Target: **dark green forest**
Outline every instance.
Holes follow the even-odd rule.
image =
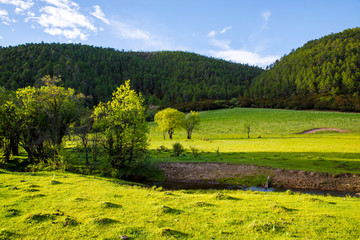
[[[352,111],[360,111],[360,28],[346,30],[340,33],[332,34],[309,42],[273,63],[264,70],[258,67],[234,63],[218,59],[211,58],[192,53],[176,51],[144,52],[126,52],[108,48],[96,47],[78,44],[64,44],[54,43],[28,44],[11,47],[0,47],[0,85],[9,90],[14,90],[28,86],[37,86],[42,85],[40,79],[47,75],[54,77],[61,76],[63,88],[72,88],[89,97],[87,102],[90,107],[109,100],[112,92],[126,80],[131,79],[131,87],[145,96],[145,103],[151,105],[172,106],[183,111],[212,109],[233,106],[279,108],[302,109],[312,109]]]
[[[211,100],[236,98],[242,96],[253,78],[260,74],[263,70],[257,67],[249,66],[201,56],[193,53],[179,52],[125,52],[112,49],[76,44],[59,44],[55,43],[49,44],[43,43],[39,44],[29,44],[12,47],[0,47],[0,85],[9,90],[14,90],[28,86],[37,86],[41,78],[47,75],[54,76],[61,76],[63,87],[75,89],[87,96],[91,96],[90,105],[95,105],[100,101],[104,102],[109,100],[113,91],[121,84],[130,79],[133,88],[145,96],[148,104],[165,105],[176,104],[207,99]]]
[[[355,28],[346,30],[340,33],[328,35],[319,39],[310,41],[302,47],[295,50],[270,66],[269,69],[261,74],[252,81],[249,93],[254,105],[266,107],[309,109],[334,109],[352,111],[360,111],[360,28]]]

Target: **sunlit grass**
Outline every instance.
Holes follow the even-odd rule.
[[[236,108],[201,112],[201,123],[198,129],[194,132],[192,140],[186,140],[185,130],[179,130],[175,132],[173,141],[164,140],[161,132],[157,131],[155,123],[150,123],[150,149],[155,150],[163,146],[171,150],[173,143],[180,142],[189,152],[185,157],[179,158],[172,157],[168,154],[154,154],[154,161],[203,161],[226,162],[257,165],[289,169],[296,169],[334,173],[345,172],[360,173],[360,114],[355,113],[281,110],[267,109],[254,109]],[[324,132],[300,135],[299,133],[312,128],[337,128],[350,131],[345,133]],[[194,158],[190,152],[190,147],[196,148],[202,153],[200,158]],[[244,129],[244,123],[250,123],[251,127],[250,139]],[[217,151],[221,153],[221,157],[214,155]],[[336,167],[340,165],[346,167]]]
[[[312,196],[303,194],[246,192],[225,190],[221,191],[205,190],[162,191],[127,185],[121,181],[91,176],[82,176],[74,174],[56,172],[24,173],[12,173],[0,170],[0,239],[120,239],[124,234],[132,239],[285,239],[293,238],[309,239],[356,239],[360,234],[358,213],[360,209],[360,202],[358,198],[348,197]],[[55,179],[59,184],[50,184]]]

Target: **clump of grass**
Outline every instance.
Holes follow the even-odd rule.
[[[276,232],[277,230],[281,230],[285,227],[283,223],[275,221],[276,222],[264,221],[255,221],[249,225],[249,230],[253,232]]]
[[[277,204],[273,204],[275,205],[270,206],[270,210],[271,208],[272,212],[277,213],[282,213],[294,211],[294,209],[291,209]]]
[[[53,185],[57,185],[62,183],[56,180],[51,180],[51,182],[49,182]]]
[[[155,186],[155,185],[151,187],[151,190],[155,191],[159,191],[159,192],[163,191],[163,187],[161,186]]]
[[[94,218],[93,221],[94,224],[101,225],[105,225],[110,224],[118,222],[117,221],[113,219],[104,217],[97,217],[99,218]]]
[[[121,205],[109,202],[102,202],[101,205],[103,208],[121,208]]]
[[[0,232],[0,239],[13,239],[19,237],[20,235],[12,231],[10,231],[6,229],[1,229]]]
[[[37,222],[35,223],[46,221],[55,219],[54,218],[54,216],[50,214],[47,214],[39,213],[37,214],[30,214],[26,219],[26,221],[31,222]]]
[[[178,238],[187,238],[188,236],[189,235],[176,230],[168,228],[162,228],[159,230],[160,236],[165,237],[169,237],[177,239]]]
[[[176,209],[174,209],[164,205],[163,204],[159,210],[158,208],[157,214],[179,214],[183,211]]]
[[[65,219],[64,224],[64,226],[78,226],[76,225],[80,224],[77,220],[69,216],[68,215]]]
[[[12,217],[19,216],[21,211],[17,209],[11,208],[10,209],[6,209],[5,212],[5,217]]]
[[[40,190],[33,188],[29,188],[27,189],[22,190],[25,192],[36,192],[40,191]]]
[[[75,198],[74,201],[81,202],[86,200],[83,198],[77,197],[79,198]]]
[[[34,194],[32,195],[24,196],[23,198],[24,200],[28,200],[38,198],[44,197],[47,195],[41,194]]]
[[[190,148],[192,155],[193,153],[194,158],[198,158],[201,154],[199,150],[199,149],[196,148],[192,146],[188,147]]]
[[[192,205],[192,206],[197,207],[205,207],[214,206],[214,205],[209,203],[203,202],[197,202],[193,204]]]
[[[168,150],[166,146],[161,145],[161,147],[160,145],[157,149],[158,152],[167,152]]]
[[[215,197],[215,199],[220,200],[237,200],[239,199],[231,196],[225,195],[221,193],[217,193]]]

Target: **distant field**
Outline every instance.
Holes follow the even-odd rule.
[[[191,153],[179,158],[171,157],[169,153],[155,151],[154,156],[155,161],[206,161],[240,163],[289,169],[295,169],[336,173],[345,172],[360,173],[360,114],[353,113],[284,110],[236,108],[201,112],[201,123],[199,129],[194,132],[192,141],[186,140],[185,130],[176,130],[173,141],[163,140],[162,133],[156,130],[156,123],[150,123],[151,128],[150,137],[151,141],[150,148],[154,150],[162,146],[170,149],[174,142],[180,142],[190,153],[190,146],[194,147],[203,152],[196,160]],[[306,130],[316,128],[336,128],[350,131],[345,133],[329,132],[321,132],[310,134],[297,134]],[[243,126],[247,123],[251,125],[250,139],[249,140]]]
[[[287,239],[291,238],[308,239],[357,239],[360,234],[358,213],[360,209],[360,201],[354,197],[342,197],[316,196],[301,194],[248,192],[224,190],[222,191],[206,190],[161,191],[161,189],[150,189],[127,185],[122,181],[98,177],[56,172],[20,173],[11,173],[0,169],[0,239],[119,239],[124,235],[132,239]]]

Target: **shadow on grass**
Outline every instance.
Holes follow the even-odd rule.
[[[169,152],[160,152],[156,150],[152,150],[153,161],[158,163],[165,162],[213,162],[220,163],[243,164],[250,164],[273,168],[279,168],[289,170],[299,170],[321,172],[336,174],[343,173],[351,173],[360,174],[360,152],[356,153],[323,152],[231,152],[227,153],[201,152],[200,156],[194,157],[190,151],[180,157],[172,157]]]

